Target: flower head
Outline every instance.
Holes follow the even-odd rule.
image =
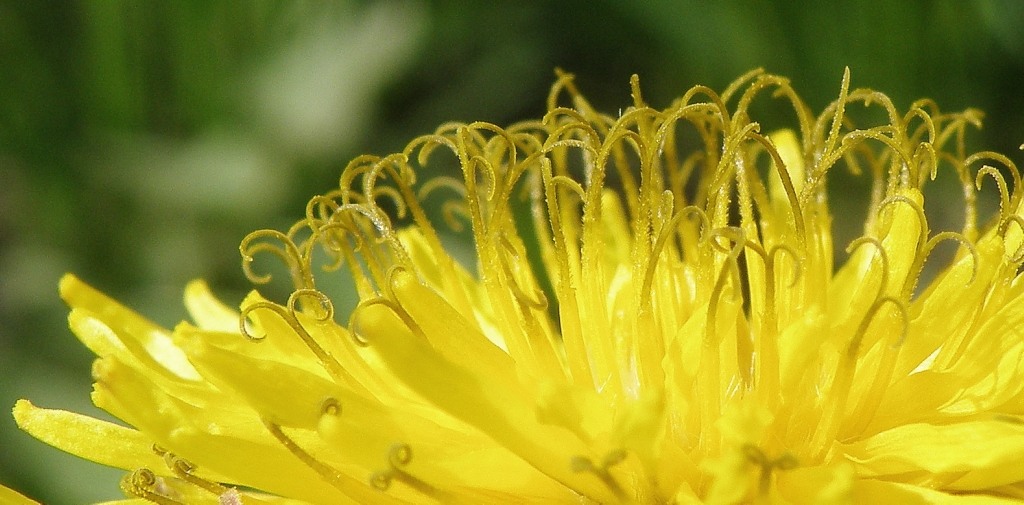
[[[74,333],[96,353],[94,402],[131,427],[19,402],[14,414],[24,430],[71,453],[130,471],[121,484],[126,493],[157,503],[848,503],[986,503],[1024,497],[1024,284],[1017,275],[1024,258],[1020,175],[1010,159],[994,152],[965,153],[964,134],[980,114],[944,112],[925,99],[901,113],[881,92],[850,88],[846,74],[838,98],[815,116],[783,78],[756,71],[740,78],[721,94],[698,85],[662,111],[646,105],[634,77],[632,106],[613,117],[596,112],[561,73],[542,119],[502,128],[487,123],[447,124],[387,157],[357,157],[342,173],[339,188],[310,200],[303,219],[286,232],[256,231],[241,246],[246,272],[258,284],[270,280],[253,268],[252,258],[267,251],[285,260],[296,288],[284,304],[251,293],[236,312],[218,302],[200,281],[187,286],[185,301],[194,321],[166,331],[70,276],[60,283]],[[827,181],[838,170],[849,170],[872,181],[862,236],[846,246],[846,259],[835,269]],[[963,189],[963,227],[958,231],[931,230],[923,190],[936,177],[953,177]],[[767,93],[789,105],[796,117],[793,129],[764,133],[749,111]],[[337,314],[324,289],[341,274],[352,278],[361,301],[351,314]],[[473,237],[475,265],[463,266],[444,245],[445,237],[466,228]],[[999,213],[979,226],[975,192],[987,183],[1000,195]],[[846,109],[863,106],[880,109],[886,119],[879,125],[855,125]],[[924,283],[920,272],[939,246],[953,257]]]

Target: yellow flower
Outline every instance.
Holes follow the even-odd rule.
[[[543,118],[502,129],[487,123],[447,124],[388,157],[357,157],[341,175],[340,188],[310,201],[304,218],[287,232],[257,231],[241,244],[246,271],[257,283],[269,280],[252,269],[253,255],[269,251],[285,260],[296,288],[285,304],[250,294],[237,313],[217,301],[200,281],[187,286],[185,301],[194,321],[166,331],[70,276],[60,283],[74,333],[97,355],[93,401],[131,427],[19,402],[13,411],[21,427],[42,440],[81,457],[130,470],[121,485],[127,493],[157,503],[1003,503],[1024,501],[1024,281],[1017,275],[1024,258],[1020,175],[1012,162],[1000,153],[965,153],[964,130],[979,123],[978,112],[946,113],[926,99],[900,113],[883,93],[850,88],[846,73],[839,97],[816,117],[782,78],[754,71],[719,94],[699,85],[662,111],[647,106],[633,78],[633,104],[614,117],[598,113],[576,91],[568,75],[559,75]],[[862,232],[835,269],[827,179],[846,169],[872,181]],[[937,178],[954,180],[963,190],[963,229],[934,233],[925,214],[924,187]],[[750,116],[752,102],[780,98],[795,114],[793,129],[766,134]],[[338,315],[324,291],[346,269],[361,299],[351,315]],[[468,224],[476,263],[466,269],[442,243]],[[998,191],[1001,207],[988,224],[977,225],[976,190],[986,184]],[[936,247],[952,256],[926,283],[920,274]],[[857,126],[847,111],[864,107],[881,112],[881,124]],[[940,196],[929,211],[952,206]]]

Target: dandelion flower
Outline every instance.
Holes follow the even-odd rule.
[[[578,93],[569,75],[559,74],[543,118],[502,128],[486,123],[446,124],[388,157],[359,156],[341,174],[339,188],[309,201],[304,218],[286,232],[258,231],[240,246],[246,272],[258,284],[270,280],[251,260],[264,252],[283,258],[295,287],[287,302],[277,303],[252,292],[236,311],[218,302],[201,281],[188,285],[184,301],[193,319],[167,331],[69,275],[60,284],[74,333],[96,354],[94,403],[125,422],[124,426],[19,401],[13,412],[21,428],[49,444],[93,461],[129,470],[121,485],[127,495],[160,504],[365,503],[1008,503],[1024,501],[1024,287],[1018,272],[1024,259],[1024,218],[1019,170],[1004,154],[965,152],[964,131],[979,124],[979,112],[947,113],[923,99],[901,113],[883,93],[851,88],[845,73],[838,98],[815,116],[784,78],[756,71],[742,77],[721,93],[698,85],[662,111],[647,105],[634,76],[631,105],[615,117],[599,113]],[[827,181],[841,169],[870,180],[862,235],[835,256]],[[765,132],[751,115],[753,101],[774,99],[792,109],[793,129]],[[338,314],[323,287],[349,275],[361,299],[351,314]],[[953,178],[962,189],[962,203],[924,201],[924,187],[937,178]],[[932,231],[926,208],[964,208],[960,231]],[[475,258],[464,266],[445,246],[446,237],[461,230],[472,235]],[[999,211],[989,219],[978,217],[976,197],[983,186],[999,196]],[[855,125],[853,107],[880,110],[881,124]],[[926,261],[937,273],[922,281]]]

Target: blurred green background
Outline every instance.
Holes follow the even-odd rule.
[[[945,111],[977,106],[987,112],[985,129],[973,135],[971,146],[1006,152],[1019,162],[1024,126],[1024,3],[1016,0],[742,2],[582,0],[531,3],[515,1],[358,2],[102,1],[26,2],[0,1],[0,405],[5,413],[20,396],[40,405],[96,414],[88,399],[90,355],[70,335],[56,288],[60,275],[69,270],[166,326],[184,317],[180,292],[189,279],[203,277],[228,301],[234,304],[249,287],[240,270],[237,244],[249,230],[286,227],[301,216],[306,198],[337,185],[337,176],[350,158],[364,152],[383,154],[402,148],[406,141],[448,120],[485,120],[501,124],[539,115],[556,66],[576,74],[579,87],[599,106],[611,112],[629,104],[628,76],[638,72],[648,102],[661,107],[696,83],[721,89],[741,73],[759,66],[787,76],[815,111],[836,97],[844,66],[850,66],[854,85],[886,91],[902,109],[919,96],[934,97]],[[0,481],[46,503],[66,504],[117,498],[120,472],[81,462],[20,433],[7,413],[0,416]]]

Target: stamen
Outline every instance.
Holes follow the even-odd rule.
[[[706,445],[712,443],[713,424],[720,418],[723,389],[721,384],[719,339],[717,333],[718,318],[717,314],[719,302],[722,296],[731,273],[736,286],[741,285],[738,258],[744,248],[746,240],[742,230],[734,227],[712,229],[710,241],[714,248],[729,252],[719,272],[709,298],[703,338],[701,343],[699,363],[699,372],[697,378],[699,390],[703,392],[699,401],[699,416],[701,425],[699,443],[706,451],[715,449]],[[732,247],[727,249],[715,239],[720,237],[733,241]],[[733,289],[734,300],[742,298],[741,290],[737,287]]]
[[[336,256],[337,260],[333,264],[325,266],[325,270],[337,269],[343,262],[347,263],[358,293],[362,296],[375,290],[374,283],[371,279],[379,279],[381,270],[380,263],[373,253],[372,248],[363,231],[350,215],[336,213],[330,217],[331,221],[319,227],[315,233],[316,238],[328,254]],[[359,251],[363,253],[363,262],[357,261],[356,256]],[[347,241],[352,239],[352,245]]]
[[[749,242],[745,245],[763,259],[765,266],[765,302],[763,310],[759,314],[762,322],[762,326],[755,343],[757,347],[756,353],[757,359],[756,369],[758,390],[764,394],[767,401],[773,406],[779,398],[780,389],[779,382],[778,315],[776,307],[776,264],[779,254],[785,252],[792,260],[795,267],[788,287],[794,287],[802,272],[801,264],[796,252],[786,244],[775,245],[768,253],[758,244]]]
[[[120,482],[120,488],[126,495],[141,498],[159,505],[183,505],[185,504],[166,495],[175,492],[166,486],[162,477],[157,476],[153,471],[145,468],[140,468],[124,476]]]
[[[394,211],[397,218],[402,219],[406,217],[408,210],[408,205],[400,190],[390,186],[375,186],[372,191],[371,196],[368,200],[375,208],[380,208],[378,200],[384,199],[392,203],[395,207]]]
[[[850,342],[848,346],[846,355],[848,359],[853,360],[857,359],[862,342],[871,323],[882,307],[887,303],[894,305],[902,321],[901,331],[898,339],[892,347],[897,348],[901,346],[905,340],[908,333],[909,325],[909,312],[905,302],[903,300],[889,296],[883,296],[875,301],[871,306],[859,325],[855,333],[854,337]]]
[[[581,185],[576,181],[564,175],[559,175],[551,178],[549,182],[553,185],[559,185],[564,186],[568,189],[577,194],[581,202],[585,204],[587,200],[585,191]]]
[[[773,159],[774,163],[772,165],[778,174],[787,197],[792,215],[799,242],[802,248],[806,240],[806,230],[803,215],[803,211],[800,205],[800,201],[788,169],[785,164],[780,154],[772,141],[759,133],[752,131],[746,135],[762,144]]]
[[[854,251],[862,245],[872,245],[875,249],[881,264],[881,273],[880,271],[881,280],[876,298],[882,297],[886,291],[889,283],[889,260],[885,249],[880,240],[874,237],[867,236],[863,236],[856,239],[849,244],[846,249],[847,254],[852,257]]]
[[[843,421],[864,337],[872,322],[886,304],[893,304],[901,318],[902,326],[898,340],[894,343],[893,348],[899,348],[905,340],[909,329],[909,315],[905,302],[890,296],[882,296],[873,303],[860,323],[847,347],[845,355],[839,361],[830,392],[826,399],[823,413],[811,444],[816,460],[820,460],[829,446],[829,441],[836,440]],[[873,389],[880,384],[879,377],[889,378],[896,361],[894,354],[889,354],[887,370],[875,370]],[[875,406],[868,405],[866,412],[874,412]],[[864,418],[857,421],[863,424]]]
[[[638,109],[646,107],[646,105],[642,97],[641,90],[639,84],[639,76],[636,74],[631,74],[630,81],[631,95],[633,99],[634,105]]]
[[[1010,262],[1014,264],[1019,264],[1024,261],[1024,243],[1022,243],[1014,254],[1010,259]],[[1024,234],[1024,218],[1016,214],[1014,214],[1009,217],[1008,223],[1016,223]],[[1003,231],[1004,236],[1008,229],[1007,225],[1007,229]]]
[[[775,470],[785,471],[794,469],[799,466],[799,461],[791,453],[787,452],[774,459],[770,459],[760,448],[752,444],[746,444],[742,448],[745,457],[751,462],[759,467],[759,492],[761,496],[765,496],[770,490],[772,477]]]
[[[387,469],[373,474],[370,478],[369,482],[372,487],[381,492],[388,491],[393,481],[398,481],[427,496],[435,499],[443,503],[452,503],[454,497],[422,480],[412,475],[404,469],[412,460],[412,447],[404,443],[395,443],[389,450],[387,460]]]
[[[564,90],[573,98],[580,96],[580,94],[573,82],[575,76],[562,70],[561,68],[556,68],[555,72],[557,79],[550,91],[546,100],[547,110],[553,110],[559,108],[557,105],[558,97]]]
[[[316,302],[315,307],[319,307],[323,312],[319,314],[314,313],[313,316],[316,322],[321,323],[333,320],[334,312],[333,304],[330,298],[322,292],[312,289],[301,289],[293,292],[289,297],[287,304],[288,310],[293,314],[298,313],[297,306],[302,300],[308,298]]]
[[[938,243],[946,240],[950,240],[958,242],[967,249],[972,258],[972,273],[966,285],[972,284],[978,273],[980,257],[974,244],[961,234],[947,231],[938,233],[930,239],[921,247],[919,252],[910,271],[912,274],[908,278],[901,293],[901,299],[909,299],[918,281],[925,262],[931,254]]]
[[[692,205],[683,208],[678,213],[674,214],[667,224],[660,229],[655,243],[649,255],[647,264],[644,270],[644,275],[640,293],[650,293],[655,271],[661,252],[668,240],[679,228],[681,221],[686,218],[697,217],[701,224],[698,244],[701,245],[707,242],[706,231],[710,226],[707,216],[701,208]],[[651,298],[644,297],[645,302],[650,304]]]
[[[591,459],[584,456],[575,456],[570,461],[572,471],[578,473],[590,473],[594,475],[604,483],[606,487],[614,493],[616,497],[624,501],[627,497],[625,490],[619,485],[610,472],[610,468],[625,460],[628,455],[626,451],[621,449],[612,451],[605,455],[600,465],[594,465]]]
[[[318,460],[283,432],[280,426],[263,418],[263,423],[273,437],[291,453],[319,475],[327,482],[344,493],[354,498],[367,495],[360,489],[363,485],[329,465]]]
[[[357,199],[366,196],[359,194],[358,190],[352,189],[356,186],[355,181],[358,177],[363,176],[380,160],[379,156],[365,154],[356,157],[350,161],[342,172],[339,178],[339,186],[341,193],[343,203],[351,203],[355,197]]]
[[[1000,153],[988,151],[983,151],[973,154],[964,160],[965,168],[980,160],[990,160],[1003,164],[1010,172],[1014,183],[1013,192],[1007,198],[1008,190],[1000,172],[996,168],[986,165],[981,168],[976,179],[976,184],[979,190],[982,173],[988,173],[999,181],[1003,181],[1000,186],[1001,198],[1001,212],[1001,227],[1005,225],[1006,216],[1016,213],[1024,196],[1020,190],[1023,184],[1021,175],[1015,164],[1006,156]]]
[[[756,133],[760,126],[756,123],[748,123],[738,131],[730,134],[726,139],[722,156],[716,169],[714,177],[710,182],[708,187],[715,191],[708,195],[708,202],[707,209],[711,215],[712,225],[717,226],[724,226],[728,221],[728,205],[730,194],[728,190],[728,179],[733,178],[735,162],[742,157],[741,147],[746,138],[752,133]]]
[[[349,331],[356,345],[362,347],[366,347],[370,345],[370,341],[362,337],[359,328],[359,318],[357,317],[361,310],[374,305],[382,305],[386,307],[396,314],[401,316],[404,312],[395,302],[387,298],[381,297],[376,297],[368,299],[361,300],[353,310],[350,315],[348,325]]]
[[[347,212],[361,215],[369,220],[380,236],[377,240],[378,243],[387,243],[390,247],[391,253],[395,255],[394,263],[406,265],[411,264],[408,254],[395,233],[390,222],[386,214],[381,211],[377,207],[360,204],[344,204],[337,209],[336,216],[340,216]]]
[[[980,191],[982,186],[982,182],[985,175],[989,175],[996,181],[1000,195],[1000,206],[999,233],[1005,232],[1005,227],[1008,223],[1009,217],[1014,212],[1009,203],[1011,199],[1006,182],[1001,173],[994,167],[985,164],[978,172],[975,179],[975,187]]]
[[[292,234],[305,223],[301,222],[291,229],[288,235],[275,230],[261,230],[248,234],[241,242],[239,249],[242,259],[242,267],[247,278],[255,284],[268,284],[272,278],[271,274],[259,274],[254,271],[252,265],[256,254],[268,252],[282,260],[288,268],[295,288],[313,288],[314,282],[311,270],[311,262],[309,242],[304,242],[300,245],[296,244]],[[278,241],[279,245],[266,241],[268,240]]]
[[[333,416],[337,416],[341,414],[342,410],[342,405],[337,399],[333,398],[328,398],[323,401],[321,408],[321,413],[324,415]]]
[[[512,289],[513,295],[518,301],[528,307],[542,311],[547,309],[548,302],[544,293],[540,288],[533,286],[529,294],[521,284],[520,276],[530,276],[530,272],[522,273],[522,262],[519,257],[519,253],[506,234],[502,233],[499,237],[499,243],[506,254],[499,254],[498,258],[506,277],[510,281],[507,286]],[[507,256],[513,257],[511,262]]]
[[[938,156],[934,146],[930,143],[921,143],[916,148],[912,157],[914,167],[920,167],[924,162],[921,158],[927,158],[928,176],[933,182],[937,177],[938,163]],[[920,188],[924,186],[924,177],[919,175],[916,181],[916,187]]]
[[[825,140],[824,149],[820,155],[821,159],[827,159],[831,158],[837,141],[839,140],[839,132],[841,127],[847,100],[849,95],[850,75],[850,71],[849,67],[845,67],[840,90],[840,95],[835,103],[835,110],[828,136]],[[830,166],[833,162],[830,160],[822,166]],[[822,118],[825,118],[823,113]]]
[[[384,173],[389,174],[394,182],[402,187],[407,188],[415,183],[416,177],[415,171],[410,168],[408,164],[408,157],[402,153],[395,153],[380,159],[374,163],[370,170],[363,174],[363,194],[369,196],[377,196],[377,179]],[[396,203],[403,206],[402,197],[398,197]],[[373,198],[368,198],[368,203],[373,203]],[[404,212],[398,215],[404,215]]]
[[[754,79],[759,77],[765,73],[764,68],[757,68],[742,75],[730,83],[723,92],[721,98],[723,102],[729,101],[733,94],[734,94],[746,84]]]
[[[421,166],[426,166],[429,162],[431,156],[437,148],[443,146],[453,153],[457,152],[457,147],[451,139],[442,134],[446,127],[452,123],[442,125],[432,134],[422,135],[409,142],[403,150],[403,154],[410,158],[412,157],[412,153],[418,149],[418,153],[416,157],[417,163]]]
[[[536,229],[544,231],[546,241],[553,249],[550,256],[556,263],[551,272],[559,303],[560,329],[569,368],[574,379],[599,384],[604,380],[597,377],[604,372],[596,370],[590,356],[591,351],[584,336],[584,322],[580,319],[579,306],[580,301],[577,297],[579,277],[574,267],[578,262],[579,249],[572,244],[576,239],[571,218],[563,225],[563,215],[566,214],[561,204],[561,192],[553,182],[554,176],[552,162],[548,157],[541,157],[540,162],[541,186],[543,190],[543,204],[538,193],[536,204]],[[541,214],[546,215],[546,224]]]
[[[469,152],[474,143],[468,138],[475,133],[469,126],[463,126],[458,129],[456,136],[457,153],[461,162],[465,186],[469,195],[475,195],[478,190],[477,185],[478,170],[482,169],[482,174],[486,180],[486,200],[492,201],[497,193],[499,182],[498,174],[490,160],[480,155]]]
[[[179,478],[202,489],[206,490],[216,495],[221,495],[228,489],[217,483],[198,477],[193,474],[196,466],[190,462],[171,453],[155,444],[152,448],[155,453],[163,458],[165,465]]]
[[[257,336],[251,333],[248,323],[250,315],[257,310],[264,309],[274,313],[282,319],[313,353],[324,368],[334,379],[345,384],[351,384],[353,379],[340,363],[312,337],[298,319],[295,305],[301,298],[312,297],[321,302],[324,313],[319,316],[314,316],[318,323],[328,323],[333,317],[333,306],[324,294],[314,290],[298,290],[289,297],[288,308],[282,307],[271,302],[256,302],[244,308],[241,313],[239,327],[241,334],[252,341],[258,342],[266,339],[267,335]]]

